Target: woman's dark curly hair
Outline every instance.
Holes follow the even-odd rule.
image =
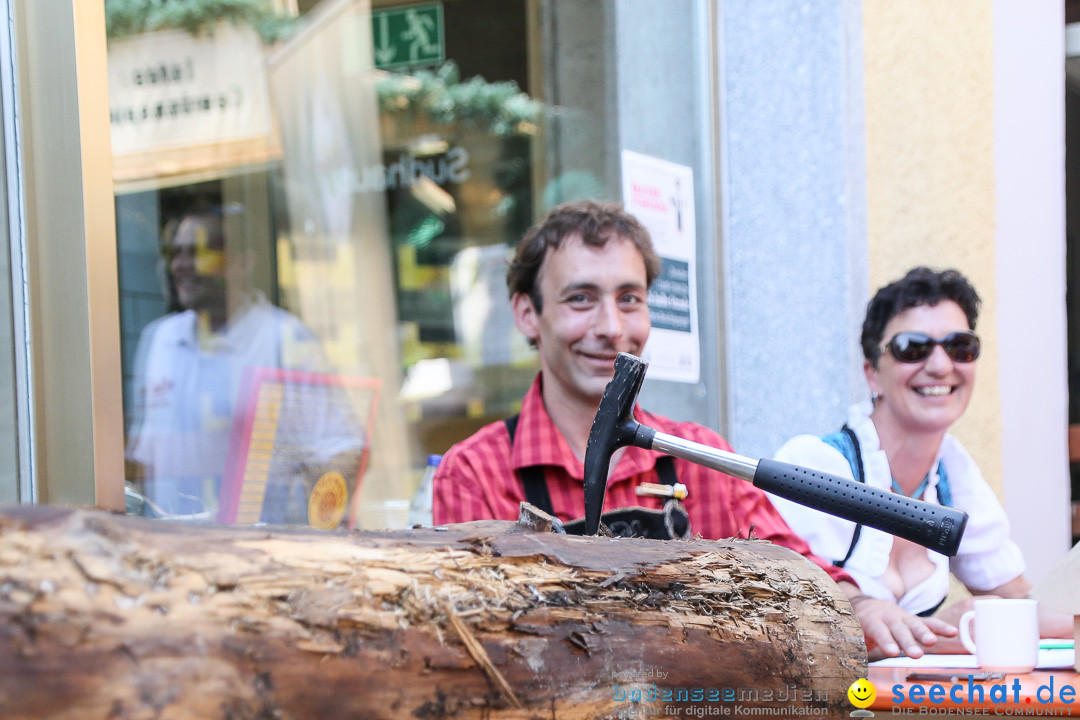
[[[906,310],[918,306],[933,306],[944,300],[954,301],[964,312],[970,329],[974,331],[981,301],[973,286],[959,271],[952,269],[937,271],[921,266],[912,269],[902,278],[880,288],[868,304],[861,335],[861,344],[865,358],[876,364],[875,356],[882,342],[885,328],[890,320]]]

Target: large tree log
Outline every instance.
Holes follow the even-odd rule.
[[[615,718],[649,714],[688,715],[761,706],[819,717],[845,717],[850,709],[845,689],[867,671],[862,634],[846,600],[822,571],[795,553],[762,541],[658,541],[576,537],[527,531],[512,523],[470,523],[437,530],[341,533],[184,525],[81,510],[24,506],[0,510],[0,717],[7,719],[196,718],[202,720],[396,718]]]

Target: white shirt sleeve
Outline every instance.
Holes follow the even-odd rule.
[[[968,588],[981,591],[989,591],[1020,576],[1025,571],[1025,562],[1020,549],[1010,538],[1010,522],[995,493],[985,481],[973,459],[954,437],[946,436],[943,443],[943,450],[953,506],[967,512],[969,517],[957,556],[950,560],[950,569]]]

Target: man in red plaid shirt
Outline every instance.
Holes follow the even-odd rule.
[[[486,519],[516,519],[526,494],[522,479],[530,473],[545,483],[552,513],[564,522],[582,517],[584,506],[584,455],[592,423],[619,351],[640,355],[651,329],[646,291],[661,269],[645,227],[615,203],[581,202],[559,206],[523,237],[506,276],[516,324],[540,354],[541,370],[523,400],[512,440],[507,422],[493,422],[447,451],[434,478],[434,522],[440,524]],[[673,473],[689,492],[683,503],[693,532],[709,539],[755,536],[790,548],[824,568],[851,600],[871,647],[888,656],[903,650],[915,658],[941,634],[951,634],[951,625],[901,612],[896,605],[864,597],[848,574],[812,554],[807,544],[790,529],[764,493],[746,481],[676,458]],[[635,489],[643,483],[657,483],[659,452],[628,446],[615,451],[606,492],[607,508],[642,506],[662,507],[662,497],[637,497]],[[726,450],[732,449],[720,435],[695,423],[677,422],[634,408],[635,418],[661,432]]]

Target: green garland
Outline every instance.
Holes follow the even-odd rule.
[[[107,37],[113,40],[152,31],[166,29],[181,29],[195,35],[221,21],[229,21],[235,24],[246,24],[256,29],[265,43],[271,43],[288,36],[297,25],[299,19],[276,13],[266,0],[105,0],[105,10]]]
[[[407,117],[425,117],[438,124],[465,123],[502,137],[535,135],[542,104],[526,95],[514,81],[488,82],[478,75],[462,83],[457,65],[450,60],[436,70],[417,70],[408,75],[387,72],[377,84],[380,112]],[[107,37],[113,40],[162,29],[181,29],[196,35],[222,21],[250,25],[258,31],[264,42],[271,43],[286,37],[298,26],[300,19],[277,14],[266,0],[105,0]]]
[[[423,116],[438,124],[465,123],[502,137],[534,135],[543,105],[520,90],[514,81],[488,82],[478,75],[462,83],[456,63],[449,61],[436,70],[417,70],[408,75],[388,73],[376,83],[380,113],[416,118]]]

